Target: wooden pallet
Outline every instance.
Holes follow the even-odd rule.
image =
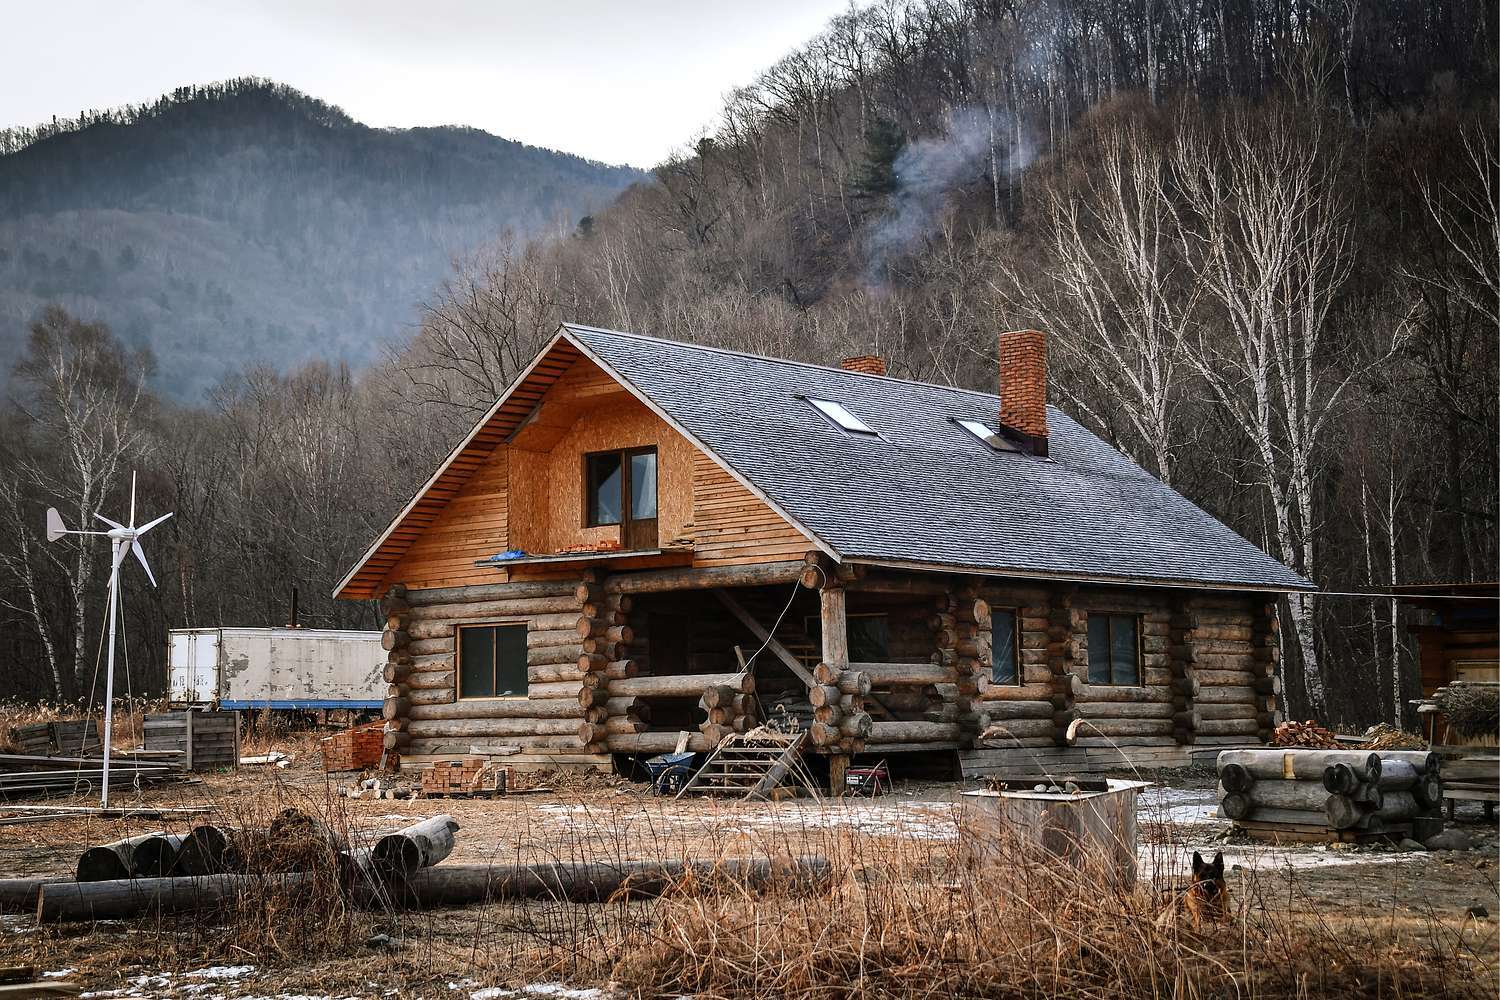
[[[1391,824],[1376,832],[1353,830],[1339,830],[1311,825],[1267,823],[1236,819],[1233,824],[1234,828],[1244,832],[1253,839],[1269,842],[1322,843],[1338,843],[1363,844],[1396,841],[1411,835],[1412,827],[1410,823]]]

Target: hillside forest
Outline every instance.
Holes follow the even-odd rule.
[[[1033,326],[1050,333],[1052,400],[1210,512],[1329,591],[1282,604],[1290,713],[1348,727],[1393,719],[1418,689],[1410,636],[1389,588],[1416,582],[1497,579],[1497,326],[1500,322],[1500,167],[1496,123],[1497,6],[1481,0],[1387,2],[887,0],[848,13],[725,100],[720,122],[611,203],[552,236],[503,238],[460,260],[432,290],[415,334],[397,339],[399,316],[386,317],[387,351],[361,369],[336,360],[241,367],[218,379],[199,401],[175,398],[154,381],[151,351],[109,319],[48,308],[31,324],[0,434],[0,645],[15,694],[87,698],[95,675],[105,569],[103,547],[44,542],[41,510],[56,504],[72,525],[121,508],[132,470],[139,470],[145,513],[176,512],[148,541],[161,589],[126,571],[134,691],[160,687],[163,630],[180,625],[279,625],[297,586],[304,624],[378,627],[374,606],[333,602],[332,585],[563,319],[828,363],[859,352],[885,355],[895,375],[995,390],[997,332]]]
[[[80,319],[103,322],[131,348],[150,346],[157,360],[156,391],[177,401],[198,401],[222,378],[257,362],[286,369],[317,359],[365,366],[379,358],[384,343],[409,337],[419,321],[419,309],[453,260],[509,231],[521,239],[541,235],[608,201],[642,174],[462,128],[376,129],[316,99],[262,79],[239,79],[180,89],[149,104],[80,114],[39,127],[0,130],[0,350],[14,356],[24,344],[26,326],[49,305],[61,306]]]

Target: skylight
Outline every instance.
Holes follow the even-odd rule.
[[[842,405],[838,403],[809,397],[808,401],[824,415],[844,430],[852,433],[875,436],[876,432]]]
[[[959,418],[953,420],[974,436],[995,450],[1010,451],[1016,451],[1015,447],[984,423],[976,420]]]

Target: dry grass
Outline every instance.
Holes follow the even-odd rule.
[[[88,714],[81,705],[71,703],[31,702],[4,700],[0,702],[0,753],[18,753],[20,749],[14,738],[14,730],[19,727],[49,722],[80,720],[91,714],[102,722],[100,709]],[[144,714],[165,711],[165,702],[136,699],[116,699],[112,725],[112,745],[118,748],[131,748],[140,746],[143,739]]]
[[[48,929],[32,940],[60,964],[77,964],[83,951],[107,963],[127,949],[152,971],[211,963],[251,962],[301,992],[365,995],[367,981],[420,996],[442,991],[456,978],[503,985],[562,980],[577,985],[614,983],[625,995],[813,998],[1025,996],[1108,997],[1494,996],[1496,938],[1489,924],[1447,922],[1397,907],[1333,910],[1284,879],[1247,872],[1233,880],[1234,920],[1196,930],[1187,919],[1160,918],[1186,877],[1187,846],[1171,823],[1153,824],[1142,845],[1144,878],[1133,888],[1121,887],[1104,866],[1085,873],[1046,861],[955,808],[899,829],[862,830],[847,809],[705,806],[690,832],[665,808],[630,796],[590,801],[541,800],[530,821],[488,859],[495,864],[600,861],[680,857],[781,859],[814,853],[828,859],[835,875],[826,886],[787,882],[754,892],[730,880],[684,879],[659,900],[585,905],[556,901],[505,903],[426,913],[357,911],[346,905],[328,853],[298,854],[297,863],[314,874],[311,886],[288,892],[270,873],[286,867],[285,844],[267,843],[246,864],[263,878],[227,912],[137,920],[116,951],[82,929]],[[285,808],[308,814],[340,841],[358,843],[347,800],[273,778],[260,794],[238,796],[211,818],[221,825],[263,830]],[[364,941],[378,930],[399,942],[394,954],[367,948]]]

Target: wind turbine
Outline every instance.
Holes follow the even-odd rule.
[[[139,527],[135,527],[135,511],[136,475],[132,473],[129,525],[123,525],[96,512],[95,516],[111,527],[108,531],[68,530],[56,508],[48,508],[46,515],[46,529],[49,542],[54,542],[68,535],[102,535],[111,539],[113,552],[108,587],[108,643],[101,799],[101,807],[108,807],[112,728],[114,666],[120,569],[127,552],[133,551],[154,588],[156,581],[138,540],[154,527],[171,517],[172,513],[165,514]]]

